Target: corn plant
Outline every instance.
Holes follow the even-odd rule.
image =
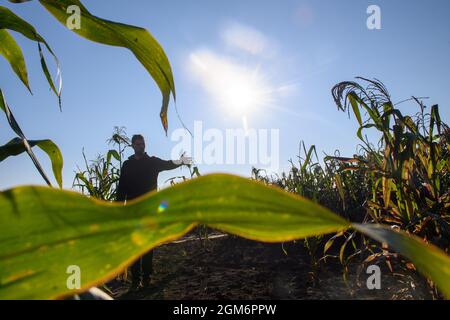
[[[125,149],[130,146],[130,140],[127,136],[124,128],[115,127],[112,137],[108,139],[108,143],[113,145],[114,149],[110,149],[105,155],[98,155],[98,157],[89,164],[83,151],[83,156],[85,164],[85,170],[78,169],[78,172],[76,172],[72,187],[81,191],[82,193],[101,200],[110,201],[114,201],[116,198],[116,193],[120,176],[120,172]]]
[[[417,235],[440,246],[445,250],[449,249],[450,229],[449,225],[450,189],[450,160],[449,156],[450,130],[440,117],[437,105],[432,106],[428,113],[422,102],[417,99],[412,99],[419,107],[419,112],[413,117],[401,113],[392,102],[388,92],[381,82],[360,78],[369,84],[367,88],[353,82],[340,83],[333,88],[333,95],[340,110],[346,111],[351,107],[360,127],[356,133],[363,143],[364,155],[346,159],[333,158],[341,163],[340,171],[352,171],[363,172],[372,179],[371,194],[366,203],[371,220],[377,223],[385,223]],[[361,132],[368,128],[376,129],[380,134],[379,148],[375,149]],[[365,120],[360,111],[364,111],[368,114]]]
[[[333,96],[340,110],[348,111],[352,110],[360,126],[356,134],[362,141],[359,154],[352,157],[342,157],[337,150],[334,155],[324,157],[324,167],[320,166],[314,145],[307,150],[303,142],[300,146],[305,158],[299,157],[298,165],[291,161],[291,168],[288,173],[282,173],[280,177],[262,177],[255,168],[253,172],[257,179],[267,184],[275,184],[287,191],[309,198],[332,210],[350,221],[362,223],[385,223],[393,228],[405,230],[437,245],[448,252],[450,235],[449,216],[449,128],[440,118],[438,107],[434,105],[429,112],[422,102],[414,98],[402,102],[415,102],[420,110],[413,116],[404,115],[395,107],[385,86],[380,81],[358,78],[369,85],[365,88],[355,82],[342,82],[332,89]],[[304,240],[313,264],[313,270],[317,269],[318,262],[337,257],[344,267],[344,278],[346,280],[350,261],[356,257],[368,262],[377,257],[383,257],[391,270],[391,253],[351,230],[345,230],[325,239],[317,237]],[[363,135],[363,131],[370,128],[380,131],[381,138],[376,147]],[[336,254],[331,254],[330,250],[339,238],[340,247]],[[316,261],[316,252],[323,247],[323,256]]]

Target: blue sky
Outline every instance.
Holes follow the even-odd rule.
[[[338,111],[329,92],[333,84],[359,76],[381,79],[391,92],[394,102],[414,96],[429,96],[426,105],[439,104],[443,121],[450,122],[450,86],[450,2],[445,0],[423,1],[268,1],[204,1],[84,0],[84,5],[96,16],[147,28],[163,46],[172,65],[177,93],[177,106],[183,122],[192,130],[195,121],[203,120],[203,127],[221,129],[242,127],[242,109],[222,96],[229,88],[219,89],[223,79],[237,78],[244,91],[250,81],[265,93],[257,98],[259,102],[245,112],[249,128],[280,129],[280,170],[289,168],[288,160],[296,158],[301,139],[308,145],[315,144],[320,155],[339,149],[342,155],[354,155],[357,143],[355,120]],[[25,54],[33,96],[22,86],[4,59],[0,59],[0,85],[18,121],[29,139],[52,139],[60,148],[64,157],[63,186],[70,189],[77,164],[82,165],[82,147],[90,160],[109,149],[106,141],[115,126],[126,126],[128,134],[141,133],[147,138],[147,153],[168,159],[175,144],[170,138],[173,131],[181,126],[171,102],[169,113],[169,136],[165,136],[158,118],[161,96],[154,82],[130,52],[125,49],[101,45],[82,38],[64,28],[36,2],[15,5],[3,0],[3,4],[34,25],[50,44],[61,61],[63,81],[63,113],[59,112],[56,98],[52,95],[41,71],[36,45],[14,33]],[[44,183],[27,156],[22,155],[6,159],[0,165],[0,190],[18,185]],[[227,172],[249,176],[252,165],[204,165],[199,166],[201,172]],[[381,7],[382,30],[369,30],[366,26],[367,8],[371,3]],[[5,143],[15,136],[2,115],[0,142]],[[160,174],[160,186],[170,177],[189,173],[185,168]],[[37,155],[51,176],[50,165],[46,155],[37,150]],[[405,112],[417,112],[413,104],[404,104],[399,108]],[[198,62],[208,65],[208,72],[202,72]]]

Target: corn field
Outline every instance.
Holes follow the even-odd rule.
[[[191,166],[190,175],[169,179],[171,186],[157,192],[151,192],[125,204],[114,202],[124,153],[130,142],[123,128],[116,128],[108,143],[114,147],[90,163],[84,155],[85,166],[76,170],[71,190],[64,190],[62,180],[63,154],[51,139],[29,140],[13,114],[14,107],[8,104],[6,95],[0,88],[0,106],[15,136],[0,148],[0,162],[9,157],[26,153],[47,186],[19,186],[0,192],[0,299],[57,299],[66,298],[104,284],[126,270],[137,258],[152,249],[181,237],[197,227],[204,232],[210,228],[235,236],[266,243],[304,242],[315,268],[335,258],[342,264],[345,278],[350,262],[358,259],[361,265],[382,257],[389,266],[393,254],[402,256],[407,265],[420,273],[441,298],[450,298],[450,262],[449,251],[450,229],[450,127],[441,119],[437,105],[427,107],[418,97],[402,102],[416,105],[416,114],[404,115],[392,101],[387,88],[378,80],[358,78],[354,81],[340,82],[332,88],[331,94],[339,111],[346,112],[357,122],[359,128],[355,134],[361,140],[359,154],[347,157],[336,154],[319,159],[315,145],[308,148],[303,144],[297,163],[292,161],[290,170],[278,176],[269,176],[256,167],[249,178],[226,174],[200,175],[201,168]],[[96,17],[78,0],[39,0],[40,4],[66,29],[67,8],[74,5],[80,8],[84,28],[67,30],[96,43],[128,49],[156,83],[163,96],[159,116],[164,132],[168,130],[168,110],[171,97],[175,100],[175,83],[170,62],[157,40],[145,29]],[[0,6],[0,52],[24,86],[31,92],[24,56],[11,31],[20,34],[37,46],[43,74],[60,110],[64,106],[59,60],[50,45],[32,25],[4,6]],[[83,270],[83,281],[80,288],[73,290],[66,286],[67,274],[61,267],[75,263]],[[56,188],[33,151],[37,146],[50,158]],[[370,142],[365,134],[368,129],[379,134],[379,141]],[[51,74],[46,54],[53,59],[56,75]],[[20,6],[26,1],[9,1]]]

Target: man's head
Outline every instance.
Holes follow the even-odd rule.
[[[131,142],[132,142],[132,147],[134,150],[136,155],[143,155],[145,151],[145,141],[143,136],[139,134],[135,134],[137,135],[133,135]]]

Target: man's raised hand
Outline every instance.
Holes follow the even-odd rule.
[[[179,160],[172,160],[174,164],[179,165],[191,165],[192,163],[192,159],[191,157],[187,157],[183,154],[180,158]]]

